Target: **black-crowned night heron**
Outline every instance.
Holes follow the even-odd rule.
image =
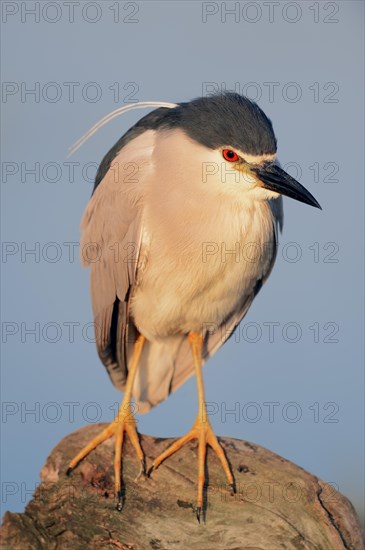
[[[271,121],[253,101],[234,93],[226,93],[178,104],[164,104],[137,122],[104,157],[97,174],[93,194],[81,222],[83,261],[91,266],[91,293],[95,321],[98,352],[115,386],[125,392],[118,417],[71,461],[68,473],[94,448],[109,437],[115,435],[115,484],[118,497],[117,509],[122,509],[121,460],[124,431],[128,434],[144,471],[144,460],[131,407],[131,399],[135,399],[137,412],[145,412],[163,400],[195,372],[198,390],[198,414],[192,429],[154,460],[152,469],[193,438],[198,439],[198,483],[197,516],[199,521],[202,510],[206,445],[211,446],[219,457],[229,483],[234,487],[234,480],[224,452],[211,428],[205,402],[202,365],[229,337],[246,313],[255,296],[272,269],[276,254],[277,231],[282,225],[282,194],[319,208],[318,202],[303,186],[281,169],[276,160],[277,145]],[[248,245],[254,245],[259,254],[245,254]]]

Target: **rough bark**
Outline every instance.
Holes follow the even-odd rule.
[[[100,424],[80,429],[64,438],[52,452],[41,472],[41,483],[24,513],[5,513],[2,531],[2,550],[9,550],[79,550],[144,550],[149,549],[194,550],[233,549],[260,550],[360,550],[364,548],[360,525],[352,505],[345,497],[310,473],[264,448],[244,441],[226,438],[221,440],[236,479],[237,491],[234,495],[226,484],[224,474],[214,453],[208,451],[206,501],[206,523],[198,524],[195,516],[197,447],[193,441],[160,466],[151,478],[141,478],[135,482],[139,467],[129,440],[124,443],[123,464],[123,476],[125,484],[125,504],[121,514],[115,510],[113,461],[114,439],[107,441],[89,455],[68,478],[65,474],[69,460],[93,437],[105,426]],[[171,440],[141,436],[141,441],[148,463],[170,444]]]

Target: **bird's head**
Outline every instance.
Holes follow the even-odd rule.
[[[256,200],[268,200],[284,195],[313,206],[320,208],[319,204],[309,191],[280,167],[276,159],[277,144],[271,121],[256,103],[236,93],[225,93],[196,99],[186,103],[180,103],[173,109],[166,109],[166,117],[162,126],[168,129],[161,150],[162,163],[171,161],[165,159],[170,156],[166,150],[170,148],[175,170],[184,166],[187,170],[199,167],[203,183],[210,184],[238,197],[245,198],[250,197]]]

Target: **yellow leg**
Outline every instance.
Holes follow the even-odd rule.
[[[200,334],[193,332],[189,334],[189,340],[192,350],[197,382],[199,411],[191,431],[172,444],[171,446],[155,459],[151,468],[151,472],[159,466],[165,459],[173,454],[191,440],[196,438],[198,441],[198,492],[196,513],[198,521],[200,521],[203,505],[203,494],[205,478],[204,470],[205,468],[206,450],[207,444],[213,449],[219,458],[226,475],[228,483],[235,489],[232,473],[224,452],[217,439],[211,427],[208,417],[205,402],[204,387],[202,373],[202,353],[203,339]]]
[[[140,445],[136,428],[136,423],[131,408],[131,402],[133,385],[145,338],[141,334],[135,344],[129,367],[129,371],[124,395],[117,417],[97,436],[76,455],[70,463],[66,474],[69,475],[79,462],[101,443],[115,434],[115,453],[114,458],[115,488],[118,500],[117,509],[121,511],[123,504],[123,500],[121,488],[121,460],[124,432],[127,433],[139,459],[141,464],[141,469],[138,477],[144,472],[145,468],[144,455]]]

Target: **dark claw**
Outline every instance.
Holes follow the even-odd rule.
[[[66,472],[66,476],[70,476],[71,472],[72,472],[72,468],[70,467],[69,467]]]
[[[152,473],[154,470],[154,464],[152,464],[152,465],[149,469],[147,473],[147,477],[151,478],[149,477],[151,477]]]
[[[230,486],[233,492],[233,494],[236,494],[237,492],[236,488],[236,484],[235,481],[231,484],[230,485]]]
[[[142,459],[140,465],[140,470],[138,474],[135,479],[135,482],[137,482],[140,478],[142,475],[146,477],[146,470],[145,461],[146,460]]]
[[[196,511],[196,515],[199,525],[201,522],[200,520],[201,516],[202,509],[201,507],[197,507]]]
[[[117,505],[116,506],[116,510],[120,512],[122,511],[123,507],[123,495],[122,491],[118,491],[117,495],[118,499]]]

